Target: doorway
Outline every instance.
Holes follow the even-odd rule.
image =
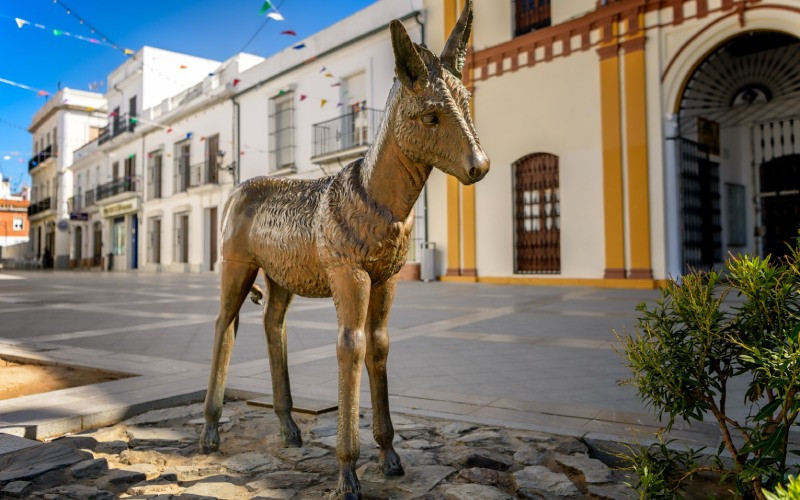
[[[793,244],[800,228],[800,153],[775,158],[762,164],[759,170],[761,185],[760,193],[762,204],[762,221],[764,228],[764,255],[772,255],[773,259],[787,255],[789,250],[788,244]]]

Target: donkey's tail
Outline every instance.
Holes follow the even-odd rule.
[[[252,302],[258,305],[263,305],[264,292],[257,284],[252,284],[250,292],[250,298]]]

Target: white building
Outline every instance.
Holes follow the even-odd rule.
[[[29,160],[29,173],[31,177],[31,204],[29,208],[30,232],[34,256],[41,259],[45,266],[63,269],[69,266],[69,232],[67,202],[72,192],[72,174],[67,168],[72,162],[74,149],[92,139],[99,131],[97,124],[98,117],[103,114],[105,102],[100,94],[65,88],[59,91],[34,115],[29,131],[33,136],[33,150],[38,153]]]
[[[147,152],[141,110],[156,106],[200,81],[219,66],[220,62],[145,46],[109,75],[105,100],[107,104],[107,122],[99,131],[98,136],[75,151],[76,160],[71,168],[76,180],[74,188],[70,187],[73,196],[70,259],[72,265],[95,265],[114,270],[138,269],[140,260],[140,212],[142,201],[144,162]]]

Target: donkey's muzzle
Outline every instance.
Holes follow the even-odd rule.
[[[476,154],[471,155],[470,162],[470,167],[468,171],[469,183],[470,184],[480,181],[488,172],[490,168],[490,161],[486,154],[482,151],[481,151]]]

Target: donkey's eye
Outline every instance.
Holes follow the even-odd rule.
[[[423,115],[421,119],[424,124],[429,125],[434,125],[438,124],[439,121],[437,115],[432,113],[430,114]]]

